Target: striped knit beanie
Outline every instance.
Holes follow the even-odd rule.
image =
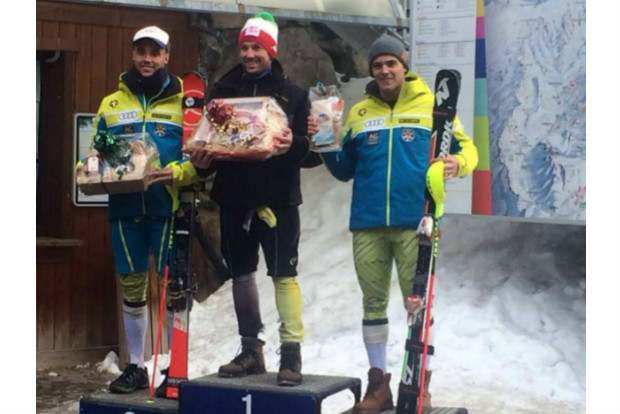
[[[265,48],[272,60],[277,54],[278,32],[278,27],[272,14],[268,12],[263,11],[248,19],[239,34],[238,41],[238,45],[240,45],[244,42],[256,42]]]

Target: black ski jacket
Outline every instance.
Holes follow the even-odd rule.
[[[258,96],[270,96],[275,98],[286,114],[293,136],[293,141],[288,153],[281,155],[275,155],[265,161],[234,161],[222,160],[214,161],[212,168],[216,170],[211,196],[220,206],[231,207],[254,208],[264,206],[297,206],[303,202],[300,187],[300,167],[311,167],[321,164],[320,158],[314,153],[310,153],[307,135],[307,119],[310,109],[307,92],[292,83],[284,73],[281,64],[276,60],[272,60],[271,74],[257,80],[252,80],[243,76],[243,66],[240,64],[223,76],[213,87],[207,99]]]

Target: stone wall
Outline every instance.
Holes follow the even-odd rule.
[[[339,84],[337,73],[342,75],[342,80],[347,81],[351,77],[366,77],[368,69],[364,50],[356,50],[349,45],[327,26],[321,23],[315,23],[279,20],[279,50],[277,58],[283,66],[286,73],[294,83],[304,88],[312,87],[319,81],[325,84]],[[247,19],[247,15],[217,14],[204,14],[197,17],[195,22],[201,33],[200,69],[208,76],[210,85],[239,62],[237,43],[239,31]],[[368,30],[363,26],[359,26],[359,30]]]

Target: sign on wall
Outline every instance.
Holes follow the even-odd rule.
[[[414,5],[413,39],[414,43],[412,49],[414,69],[427,83],[432,90],[437,72],[442,69],[457,69],[461,75],[461,89],[458,100],[458,116],[467,134],[473,137],[474,119],[474,95],[476,52],[476,0],[438,2],[434,0],[417,0]],[[446,213],[472,214],[472,176],[467,177],[448,181],[446,186],[449,196],[446,201]]]

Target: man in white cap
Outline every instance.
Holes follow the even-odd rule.
[[[417,259],[417,246],[416,229],[424,211],[425,178],[429,163],[430,133],[432,125],[433,94],[424,80],[417,74],[409,71],[406,51],[402,42],[386,33],[375,40],[368,50],[369,74],[374,78],[366,87],[366,97],[351,108],[345,124],[342,150],[323,154],[324,161],[333,176],[342,181],[354,180],[351,208],[350,227],[353,234],[353,246],[355,267],[363,298],[362,334],[369,361],[368,386],[364,398],[353,407],[353,414],[375,414],[393,407],[393,399],[389,384],[391,376],[387,371],[386,354],[389,329],[387,314],[392,266],[396,266],[403,302],[411,294]],[[444,180],[470,175],[478,161],[477,151],[472,140],[465,132],[457,116],[454,123],[454,140],[447,158],[430,162],[444,162]],[[431,375],[427,370],[422,405],[426,412],[431,406],[429,387]],[[308,134],[313,135],[318,132],[317,120],[308,117]]]
[[[128,393],[149,387],[148,375],[144,363],[144,354],[148,317],[147,296],[149,253],[153,252],[157,272],[161,275],[168,257],[168,241],[171,233],[172,217],[178,205],[178,189],[199,179],[191,162],[182,162],[182,85],[180,79],[168,73],[167,66],[170,46],[168,33],[155,26],[150,26],[137,31],[133,39],[132,56],[133,65],[128,71],[121,74],[117,91],[105,97],[102,101],[95,120],[96,134],[103,133],[114,136],[125,134],[138,134],[144,141],[147,133],[157,148],[159,155],[158,163],[160,167],[149,177],[150,185],[146,191],[122,194],[109,194],[108,216],[111,226],[111,238],[115,264],[123,294],[123,320],[130,360],[122,374],[109,385],[109,390],[114,393]]]

